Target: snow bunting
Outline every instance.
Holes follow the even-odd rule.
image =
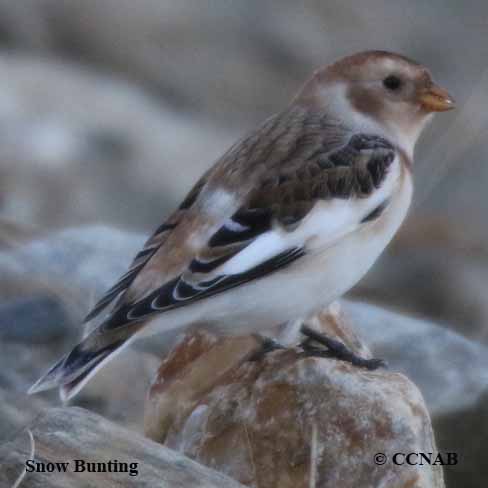
[[[282,112],[270,118],[231,147],[199,180],[178,208],[153,234],[135,258],[126,274],[103,296],[86,318],[86,323],[98,317],[100,324],[32,386],[30,393],[58,386],[64,399],[73,396],[99,368],[138,336],[163,332],[177,333],[201,325],[216,327],[224,333],[243,334],[309,316],[345,293],[367,272],[396,232],[406,215],[412,196],[412,173],[414,145],[433,113],[451,109],[454,101],[445,90],[436,85],[425,67],[400,55],[376,50],[352,55],[317,71]]]

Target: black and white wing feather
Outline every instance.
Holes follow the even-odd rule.
[[[140,272],[164,243],[171,232],[178,224],[180,220],[184,218],[185,211],[192,206],[202,188],[206,181],[206,175],[204,175],[194,186],[183,201],[177,211],[175,211],[167,221],[158,227],[144,245],[143,249],[135,256],[128,270],[98,301],[84,319],[84,323],[89,322],[97,316],[111,304],[130,287]]]
[[[260,182],[246,195],[245,202],[219,225],[215,227],[204,243],[195,253],[183,253],[180,271],[163,282],[144,291],[136,290],[131,300],[132,288],[137,288],[138,281],[133,279],[131,284],[121,296],[111,314],[102,326],[102,330],[113,330],[145,319],[154,314],[189,305],[274,272],[298,260],[307,253],[306,239],[300,238],[300,228],[318,202],[345,201],[367,199],[380,188],[396,155],[394,147],[383,138],[367,135],[353,135],[346,143],[332,149],[324,143],[311,147],[308,140],[307,158],[296,149],[293,157],[289,157],[260,176]],[[375,218],[374,212],[381,213],[378,209],[387,204],[386,200],[373,208],[365,207],[368,211],[363,215],[354,216],[356,226]],[[158,256],[146,260],[138,273],[145,273],[145,266],[154,272],[154,261],[157,266]],[[185,211],[200,211],[204,206],[199,204],[198,194]],[[175,246],[169,239],[158,247],[159,259],[164,258],[165,245]],[[185,223],[185,216],[180,225],[188,225],[188,239],[194,238],[195,227]],[[176,226],[170,233],[180,233],[180,242],[187,233]],[[199,192],[206,187],[206,182],[200,183]],[[330,240],[334,239],[338,234],[331,231]],[[331,229],[342,226],[340,222],[332,225]]]

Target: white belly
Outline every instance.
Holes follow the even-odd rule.
[[[412,182],[410,173],[404,169],[397,186],[390,199],[390,203],[378,219],[362,225],[352,232],[323,248],[315,250],[283,270],[228,291],[184,307],[167,312],[155,317],[149,327],[145,327],[145,334],[183,330],[187,327],[202,324],[216,327],[225,333],[240,334],[259,331],[292,320],[303,318],[340,297],[357,283],[370,268],[390,241],[406,216],[412,195]]]

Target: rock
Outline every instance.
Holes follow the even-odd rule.
[[[0,251],[13,249],[17,246],[30,241],[43,233],[39,229],[31,227],[27,225],[4,218],[0,217]]]
[[[161,366],[148,398],[146,410],[146,432],[150,437],[238,480],[245,485],[273,487],[360,487],[444,487],[441,467],[396,466],[390,462],[382,466],[375,466],[374,455],[378,453],[392,454],[398,452],[436,452],[429,416],[420,392],[404,375],[388,371],[366,371],[335,359],[306,357],[294,347],[269,353],[260,360],[249,361],[249,355],[256,343],[242,343],[246,338],[216,338],[207,334],[200,333],[187,336]],[[330,324],[325,323],[325,330],[330,330]]]
[[[0,443],[12,438],[14,436],[18,435],[19,431],[23,429],[50,406],[51,402],[40,396],[33,397],[21,392],[0,388],[0,403],[1,407],[0,416]]]
[[[143,432],[143,421],[144,403],[147,390],[161,360],[154,355],[128,348],[124,353],[118,356],[99,372],[69,404],[84,407],[120,424],[139,432]],[[1,438],[6,434],[1,425],[8,427],[9,432],[19,427],[42,407],[59,405],[60,401],[57,390],[51,390],[31,396],[26,394],[29,387],[38,379],[40,375],[62,357],[75,343],[71,342],[52,343],[51,345],[39,344],[17,343],[2,341],[0,345],[0,404],[0,424]]]
[[[201,332],[188,336],[179,344],[175,348],[163,362],[159,369],[156,382],[152,384],[149,395],[150,399],[146,406],[145,419],[145,434],[155,440],[161,440],[165,438],[168,430],[176,425],[180,426],[198,405],[202,396],[217,386],[231,374],[234,369],[252,356],[260,346],[255,337],[249,336],[236,338],[230,341]],[[178,379],[183,370],[183,382]]]
[[[122,274],[145,237],[136,233],[131,234],[102,226],[67,230],[37,238],[17,246],[13,250],[0,252],[1,293],[4,301],[0,308],[0,387],[19,397],[21,403],[28,405],[27,389],[51,366],[76,344],[82,334],[81,320],[96,299]],[[128,349],[124,354],[117,357],[93,379],[75,400],[74,404],[86,407],[126,426],[142,432],[144,398],[151,378],[161,360],[153,355]],[[33,404],[38,397],[47,405],[59,405],[59,398],[56,391],[47,391],[33,397]],[[19,403],[7,401],[0,405],[0,415],[7,415]]]
[[[485,457],[484,439],[488,436],[488,418],[486,414],[486,404],[488,397],[488,348],[434,323],[407,317],[378,307],[361,303],[343,302],[346,315],[362,339],[370,345],[376,356],[384,358],[388,361],[391,370],[398,370],[414,381],[422,393],[431,414],[438,447],[441,452],[457,452],[460,460],[458,465],[444,467],[447,486],[469,488],[488,486],[488,472],[482,468]]]
[[[0,272],[6,277],[2,284],[2,295],[7,297],[22,294],[21,283],[25,283],[27,297],[32,297],[32,290],[39,289],[50,290],[68,309],[71,314],[81,320],[98,297],[112,285],[115,280],[123,274],[133,258],[146,239],[144,235],[126,232],[105,226],[88,226],[60,231],[31,241],[18,246],[10,252],[0,252]],[[13,283],[14,293],[10,293],[7,285],[9,278]]]
[[[34,458],[36,462],[51,463],[69,462],[66,472],[27,473],[21,485],[26,488],[55,488],[59,487],[102,488],[133,486],[140,486],[168,488],[238,488],[242,486],[223,475],[198,464],[179,454],[118,426],[94,414],[79,408],[57,408],[49,410],[44,416],[37,419],[30,427],[34,441]],[[13,486],[27,459],[31,459],[28,433],[25,429],[11,441],[0,447],[0,457],[2,461],[0,472],[0,486]],[[74,472],[77,459],[90,463],[103,463],[107,472]],[[108,461],[112,461],[111,469]]]
[[[375,306],[362,303],[344,302],[345,313],[362,339],[370,345],[376,356],[386,358],[392,370],[399,370],[413,380],[422,392],[430,411],[433,416],[467,410],[476,405],[480,396],[488,390],[488,348],[465,338],[444,327],[422,320],[412,318]]]
[[[27,55],[0,54],[0,121],[2,128],[0,135],[0,216],[42,228],[51,229],[95,222],[110,222],[116,225],[138,229],[154,229],[191,187],[196,179],[232,144],[239,133],[223,128],[219,129],[178,112],[137,86],[115,77],[93,72],[89,68],[53,59],[42,59]]]
[[[0,344],[0,388],[21,393],[25,393],[45,368],[50,365],[66,351],[67,342],[57,341],[42,345],[16,342],[2,341]]]
[[[137,432],[143,433],[144,407],[146,395],[158,366],[161,362],[161,358],[130,347],[108,363],[83,389],[75,398],[70,401],[70,405],[79,406],[86,408]]]
[[[155,2],[151,0],[139,0],[136,16],[129,0],[101,0],[94,4],[76,5],[72,3],[48,0],[45,12],[53,38],[53,45],[66,57],[106,67],[145,86],[178,109],[207,114],[223,125],[249,123],[267,117],[275,107],[273,103],[283,93],[292,92],[307,74],[307,59],[311,62],[309,53],[311,41],[326,48],[327,43],[320,31],[320,23],[314,19],[314,12],[298,11],[294,21],[308,30],[308,35],[285,35],[279,21],[272,16],[282,14],[266,2],[250,0],[243,5],[218,1],[214,8],[202,9],[197,1],[176,2]],[[289,2],[283,2],[280,8],[289,10]],[[259,22],[256,16],[259,11]]]
[[[0,41],[2,48],[6,49],[20,48],[25,50],[30,49],[37,49],[51,45],[52,39],[45,14],[45,1],[28,0],[18,3],[13,4],[7,0],[0,0]]]
[[[56,340],[60,338],[65,338],[73,328],[72,320],[67,313],[58,300],[48,296],[34,296],[29,298],[21,298],[8,303],[0,303],[0,340],[34,343],[48,343]]]
[[[448,485],[475,488],[488,484],[488,475],[479,467],[484,455],[484,449],[480,441],[488,430],[488,421],[485,414],[488,391],[488,349],[445,328],[427,321],[407,317],[376,306],[342,300],[342,310],[336,305],[327,313],[315,318],[314,325],[320,326],[330,334],[336,333],[349,347],[358,352],[357,345],[367,342],[376,356],[386,359],[391,372],[399,371],[414,381],[422,392],[431,415],[440,452],[457,452],[461,460],[457,466],[445,466],[445,474]],[[216,396],[222,394],[222,387],[230,389],[230,383],[235,381],[234,390],[228,395],[240,398],[238,391],[240,387],[248,392],[251,387],[240,377],[251,367],[253,372],[256,365],[242,364],[242,358],[237,357],[237,364],[228,365],[225,371],[222,365],[213,375],[205,374],[206,381],[196,381],[193,375],[202,367],[201,363],[216,348],[215,339],[205,335],[203,339],[194,338],[193,349],[183,342],[178,348],[188,351],[193,350],[193,358],[198,355],[198,362],[177,352],[182,364],[175,361],[175,354],[163,364],[146,407],[146,431],[152,438],[167,439],[186,451],[186,441],[194,452],[198,452],[198,444],[206,430],[201,426],[219,412]],[[186,389],[190,377],[199,386],[194,395]],[[297,339],[295,330],[286,342],[291,343]],[[367,358],[370,354],[368,349],[362,349],[361,354]],[[352,328],[358,332],[361,342],[352,333]],[[181,403],[181,392],[186,392]],[[228,372],[234,367],[233,375]]]
[[[81,321],[96,298],[108,288],[122,274],[145,237],[136,233],[130,234],[102,226],[77,229],[70,229],[27,242],[8,252],[0,252],[1,291],[5,302],[0,308],[0,387],[24,399],[27,390],[38,378],[47,369],[76,344],[82,333]],[[130,348],[104,368],[100,372],[74,400],[74,404],[88,408],[135,430],[142,431],[144,398],[150,381],[161,359],[153,355]],[[46,405],[54,405],[60,402],[56,391],[47,391],[33,397],[42,399]],[[0,415],[15,408],[16,402],[11,403],[7,401],[4,405],[0,403]]]
[[[453,410],[444,414],[440,413],[434,417],[434,426],[438,445],[444,450],[460,453],[458,465],[445,466],[445,475],[449,487],[477,488],[488,486],[488,470],[486,464],[486,439],[488,439],[488,390],[481,395],[473,406],[458,410]]]
[[[459,217],[454,219],[449,216],[422,216],[408,222],[402,229],[379,263],[353,291],[354,297],[402,310],[406,313],[427,318],[436,322],[444,322],[452,329],[471,339],[488,344],[488,304],[485,291],[488,280],[488,263],[486,251],[486,227]],[[423,209],[424,214],[429,212]],[[479,181],[485,181],[484,177]]]

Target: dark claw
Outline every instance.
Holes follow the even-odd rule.
[[[350,362],[354,365],[365,368],[372,371],[381,368],[387,368],[387,362],[382,359],[377,358],[365,359],[355,355]]]
[[[301,345],[304,352],[308,355],[318,357],[333,357],[350,363],[356,366],[365,368],[369,370],[375,370],[382,367],[386,368],[387,364],[384,360],[374,358],[370,359],[366,359],[359,356],[346,347],[343,343],[318,332],[303,324],[301,331],[307,338]],[[312,345],[311,342],[317,342],[328,349],[325,349]]]

